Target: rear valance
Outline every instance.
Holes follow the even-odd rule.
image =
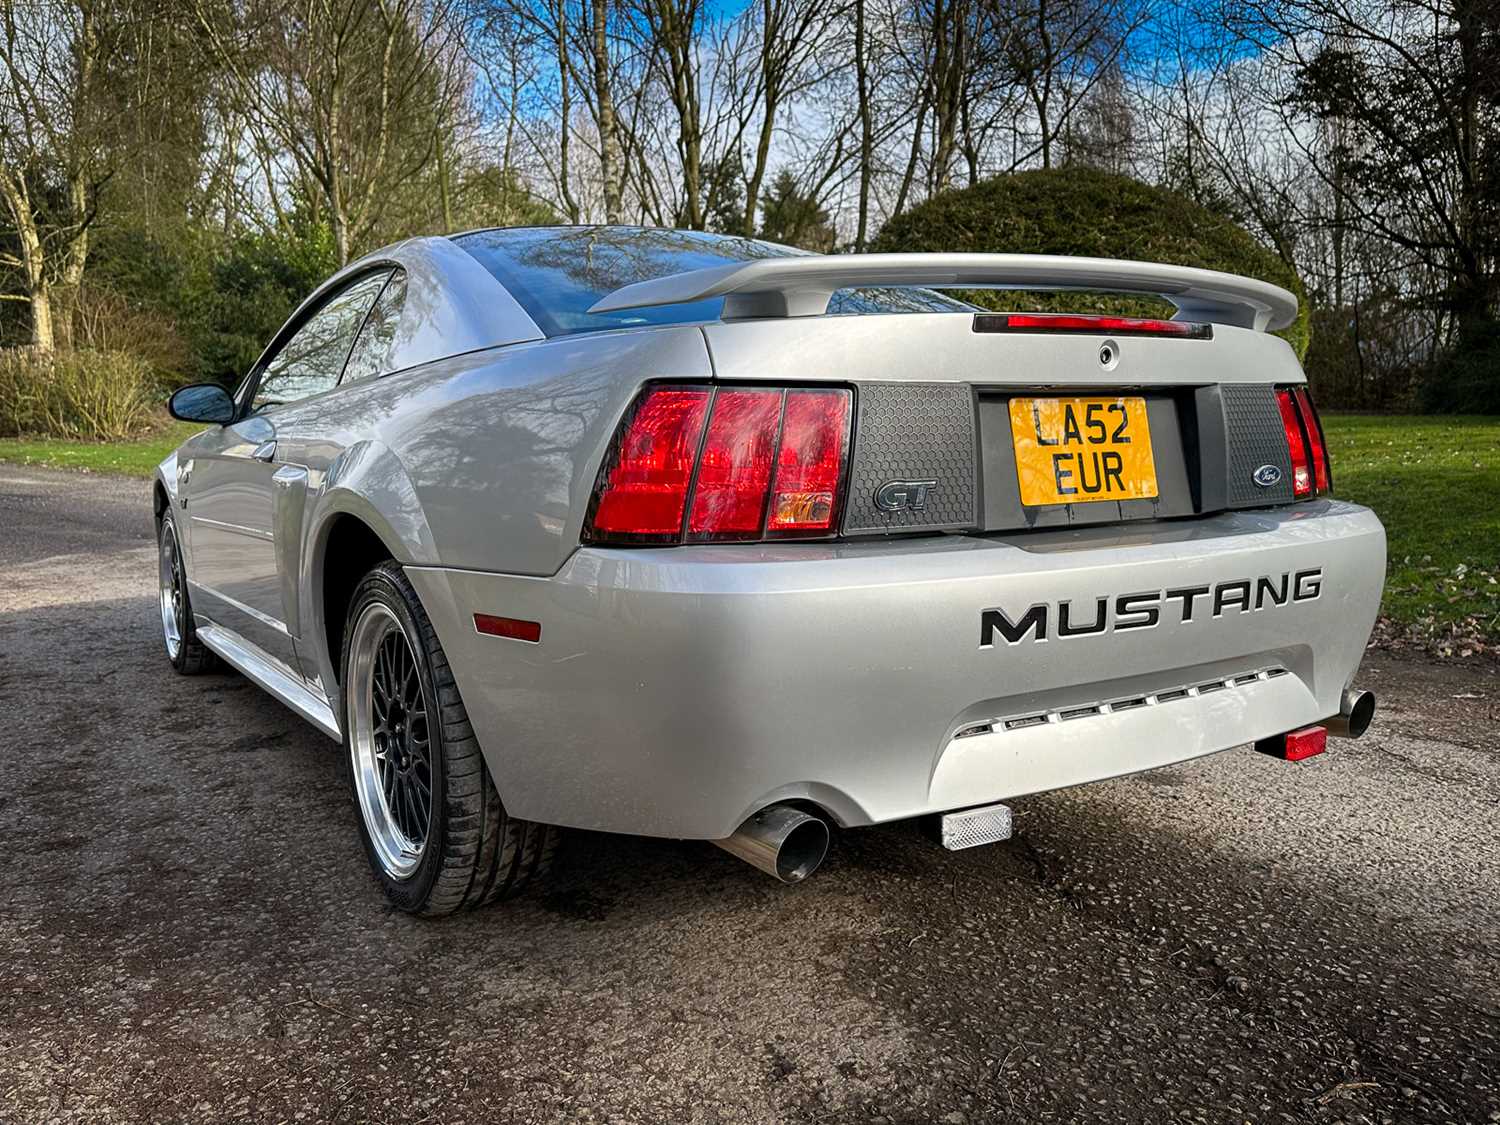
[[[1160,295],[1176,306],[1179,317],[1263,331],[1284,328],[1295,320],[1298,304],[1294,294],[1269,283],[1216,271],[1152,263],[1095,258],[1006,254],[953,254],[918,254],[814,255],[757,260],[686,272],[632,284],[612,292],[591,307],[591,314],[689,302],[724,296],[723,319],[817,316],[825,313],[832,294],[842,289],[878,286],[909,286],[1111,291]]]

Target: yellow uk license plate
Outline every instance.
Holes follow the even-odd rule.
[[[1066,398],[1014,398],[1008,403],[1022,505],[1032,506],[1157,497],[1158,490],[1145,401],[1142,397]]]

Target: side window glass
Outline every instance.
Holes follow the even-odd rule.
[[[389,270],[358,279],[331,298],[293,335],[267,365],[261,377],[252,406],[253,410],[299,401],[332,388],[338,383],[352,344],[368,311],[390,275]]]
[[[406,293],[406,276],[404,270],[397,269],[392,275],[370,312],[354,343],[343,377],[345,383],[383,374],[390,370],[387,362],[396,333]]]

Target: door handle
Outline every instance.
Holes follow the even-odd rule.
[[[251,454],[252,458],[262,462],[271,462],[275,455],[277,447],[277,442],[273,439],[264,442],[257,446]]]

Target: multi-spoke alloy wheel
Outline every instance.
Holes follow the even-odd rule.
[[[414,652],[397,616],[382,602],[370,602],[361,611],[351,639],[351,732],[354,778],[361,811],[380,865],[395,879],[408,878],[419,864],[431,830],[434,784],[428,707]]]
[[[170,660],[177,662],[182,648],[181,623],[184,619],[183,585],[178,557],[175,529],[168,523],[163,526],[159,544],[159,595],[161,619],[166,650]]]
[[[164,644],[170,661],[178,672],[191,675],[210,671],[218,667],[217,657],[198,639],[189,598],[182,553],[173,515],[169,509],[162,513],[158,527],[159,565],[159,604]]]
[[[393,905],[410,912],[437,916],[514,894],[549,865],[556,839],[553,828],[511,817],[503,806],[482,754],[444,650],[403,566],[388,559],[373,566],[356,586],[347,606],[339,663],[347,760],[362,841],[375,874]]]

